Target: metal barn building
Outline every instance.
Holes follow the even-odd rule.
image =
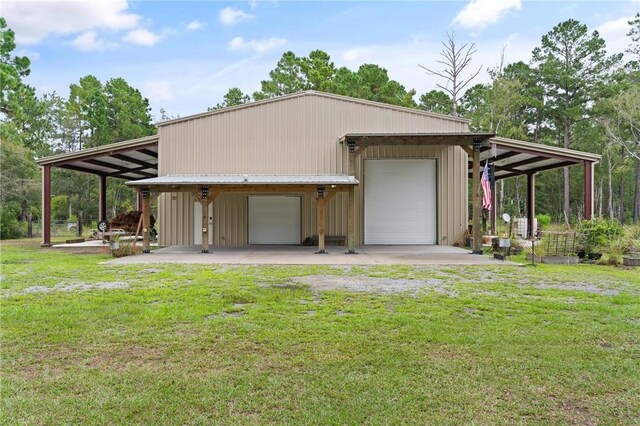
[[[99,174],[101,184],[101,215],[105,216],[107,176],[123,179],[143,195],[142,210],[147,221],[151,201],[157,198],[159,245],[201,245],[206,252],[210,245],[301,244],[306,238],[315,240],[322,252],[325,238],[346,240],[349,251],[363,244],[416,245],[428,244],[449,245],[461,241],[468,224],[468,178],[473,177],[474,229],[479,232],[480,192],[480,166],[488,160],[495,169],[495,180],[521,174],[529,176],[529,216],[534,214],[535,174],[540,171],[577,164],[583,165],[585,172],[585,217],[591,216],[593,167],[600,157],[596,155],[496,137],[489,133],[471,133],[466,119],[330,94],[308,91],[158,123],[158,135],[42,159],[38,162],[43,168],[43,210],[46,220],[49,214],[51,166]],[[45,223],[43,243],[50,243]],[[145,248],[148,249],[148,231],[145,235]]]

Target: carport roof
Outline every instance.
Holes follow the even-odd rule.
[[[158,135],[145,137],[87,149],[79,151],[56,155],[42,158],[36,161],[41,166],[47,165],[104,176],[130,180],[156,177],[158,173]]]
[[[514,176],[539,172],[587,162],[596,163],[602,159],[600,155],[541,144],[500,137],[496,137],[494,133],[482,132],[449,132],[445,133],[349,133],[338,139],[340,143],[354,143],[360,150],[370,146],[439,145],[461,146],[469,153],[474,141],[482,139],[482,146],[480,156],[481,162],[489,161],[495,165],[495,179],[501,179]],[[472,172],[472,161],[469,161],[469,176]]]
[[[574,150],[556,147],[547,145],[499,137],[495,137],[490,139],[484,144],[480,154],[481,162],[487,161],[494,164],[496,180],[519,175],[523,175],[579,164],[586,162],[597,163],[602,159],[600,155]],[[469,161],[469,173],[472,173],[472,162]]]

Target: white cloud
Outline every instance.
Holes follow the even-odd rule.
[[[151,102],[158,103],[171,102],[174,98],[174,93],[171,81],[167,79],[158,79],[156,80],[151,80],[146,82],[145,85],[144,95],[149,98]]]
[[[241,10],[231,7],[226,7],[221,10],[219,14],[219,20],[223,25],[228,26],[232,26],[244,21],[251,20],[255,17]]]
[[[98,38],[96,31],[86,31],[74,39],[71,43],[75,49],[82,51],[96,51],[103,50],[105,46],[103,40]]]
[[[40,54],[39,52],[26,49],[19,49],[15,51],[15,56],[19,57],[24,56],[28,57],[31,62],[38,61],[40,58]]]
[[[186,27],[187,30],[193,31],[201,29],[206,25],[204,23],[198,20],[193,20],[195,21],[191,21]]]
[[[371,48],[354,48],[343,51],[341,56],[344,61],[348,63],[362,63],[371,53]]]
[[[249,4],[251,9],[256,9],[258,6],[258,0],[249,0]]]
[[[454,18],[453,23],[466,28],[472,28],[481,29],[497,22],[507,14],[510,10],[520,10],[522,6],[522,0],[471,0]]]
[[[286,44],[287,40],[286,39],[274,37],[257,40],[250,40],[246,41],[241,37],[235,37],[230,41],[228,46],[230,51],[235,51],[250,50],[259,54],[265,54]]]
[[[134,30],[130,31],[123,37],[123,41],[133,44],[141,46],[152,46],[156,44],[162,37],[162,36],[142,28],[139,28]]]
[[[31,1],[7,0],[2,2],[3,10],[2,14],[7,20],[8,25],[16,34],[16,42],[23,44],[35,44],[50,35],[66,35],[98,29],[117,31],[135,28],[140,20],[140,16],[129,12],[129,5],[127,0],[96,0],[74,1]]]
[[[626,16],[613,20],[607,21],[599,25],[596,29],[600,35],[606,42],[607,51],[609,54],[618,53],[622,53],[628,46],[630,39],[626,34],[628,33],[631,27],[628,22],[632,20],[634,16]]]

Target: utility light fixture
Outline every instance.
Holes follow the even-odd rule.
[[[347,139],[347,145],[350,153],[354,153],[355,152],[356,144],[356,140],[354,139]]]

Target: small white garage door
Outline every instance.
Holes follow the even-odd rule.
[[[400,160],[386,160],[365,160],[364,172],[365,176],[364,199],[365,231],[365,244],[395,244],[400,245],[423,244],[437,244],[436,160],[432,159]]]
[[[297,196],[250,196],[248,199],[248,240],[249,244],[300,244],[301,240],[300,236],[301,230],[301,199]]]

